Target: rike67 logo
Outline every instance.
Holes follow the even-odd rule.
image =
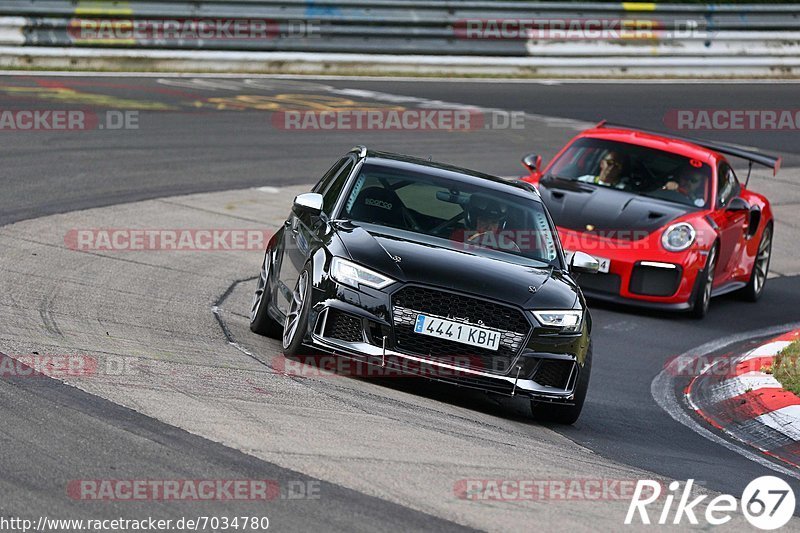
[[[662,484],[653,480],[638,480],[624,523],[628,525],[639,522],[647,525],[654,523],[662,525],[669,524],[678,525],[688,523],[694,525],[699,525],[698,516],[705,519],[706,524],[717,526],[729,522],[741,503],[741,512],[751,525],[762,530],[774,530],[786,525],[793,515],[795,508],[795,495],[788,483],[778,477],[770,476],[762,476],[751,481],[744,490],[740,502],[731,495],[724,494],[714,497],[704,505],[704,512],[701,512],[702,505],[709,496],[705,494],[692,498],[693,479],[689,479],[682,488],[678,480],[670,483],[666,494],[662,495]]]

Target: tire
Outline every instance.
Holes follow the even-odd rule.
[[[757,252],[750,278],[746,286],[741,290],[740,295],[747,301],[755,302],[761,297],[766,283],[770,265],[773,236],[773,229],[772,225],[767,225],[762,235]]]
[[[586,360],[583,368],[581,369],[575,391],[575,396],[574,405],[562,405],[546,402],[531,400],[531,411],[533,419],[542,422],[547,422],[568,425],[575,423],[581,414],[587,393],[590,379],[592,360],[592,347],[590,343],[586,356]]]
[[[269,259],[270,255],[268,250],[261,267],[261,272],[257,281],[257,285],[251,306],[250,319],[250,329],[255,333],[280,340],[283,329],[282,325],[271,317],[268,312],[271,294],[269,294],[271,266]]]
[[[303,339],[307,330],[308,318],[311,306],[310,303],[312,279],[310,265],[307,265],[301,273],[292,294],[292,300],[283,328],[282,337],[281,335],[284,355],[288,357],[300,355],[300,351],[303,345]]]
[[[712,286],[717,264],[718,250],[716,245],[710,249],[705,268],[698,274],[699,279],[696,286],[695,297],[690,313],[693,318],[700,319],[704,318],[708,312],[710,304]]]

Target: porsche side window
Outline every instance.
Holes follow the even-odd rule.
[[[738,194],[740,186],[737,179],[731,167],[726,163],[722,163],[719,168],[718,177],[717,206],[722,207],[726,206],[730,200]]]
[[[348,158],[346,163],[339,171],[328,188],[323,194],[323,211],[328,215],[330,215],[355,164],[354,160],[352,158]]]

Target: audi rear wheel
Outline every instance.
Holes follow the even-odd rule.
[[[257,285],[252,301],[250,315],[250,329],[255,333],[277,339],[281,337],[283,329],[280,323],[276,321],[269,315],[268,308],[271,296],[270,291],[271,284],[270,279],[271,266],[270,253],[271,252],[267,251],[262,265],[260,275],[257,281]]]

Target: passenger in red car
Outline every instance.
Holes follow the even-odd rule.
[[[599,166],[599,174],[595,175],[585,175],[577,178],[578,181],[587,182],[606,186],[620,189],[624,189],[626,185],[622,178],[623,160],[622,156],[618,152],[610,151],[601,160]]]

